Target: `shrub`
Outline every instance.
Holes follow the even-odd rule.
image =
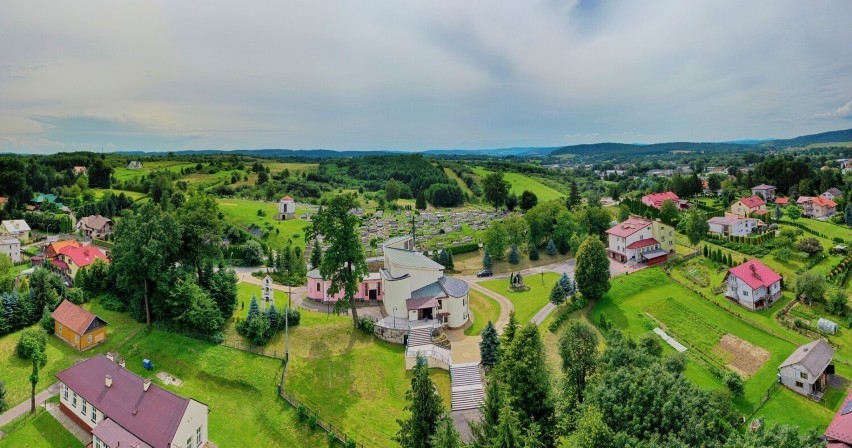
[[[66,288],[66,298],[73,303],[78,305],[82,304],[87,301],[86,296],[83,291],[79,288]]]
[[[32,352],[32,348],[35,346],[40,347],[40,351],[44,351],[46,347],[46,340],[47,334],[40,328],[28,328],[23,331],[19,340],[16,346],[16,353],[19,358],[24,359],[30,359]]]
[[[307,416],[307,412],[306,408],[303,404],[299,404],[296,408],[297,416],[300,421],[304,421]]]
[[[358,324],[359,329],[366,334],[373,334],[374,330],[374,322],[366,317],[360,317]]]
[[[123,312],[126,310],[126,306],[124,302],[115,295],[111,293],[107,293],[102,295],[100,299],[100,303],[106,310],[119,312]]]

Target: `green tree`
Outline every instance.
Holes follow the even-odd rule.
[[[446,416],[441,400],[429,375],[427,365],[424,359],[418,357],[413,373],[410,389],[406,392],[405,396],[407,403],[404,409],[411,414],[406,420],[398,419],[397,422],[400,428],[393,440],[404,448],[433,448],[431,436],[436,433],[439,424]]]
[[[427,207],[427,203],[426,198],[425,191],[420,191],[422,192],[419,192],[416,198],[415,204],[415,208],[418,210],[425,210]]]
[[[613,442],[613,432],[604,421],[602,412],[595,406],[590,406],[585,408],[578,423],[577,430],[574,435],[572,446],[579,448],[595,448],[599,447],[612,446]]]
[[[818,239],[811,237],[800,239],[796,244],[796,249],[801,252],[807,253],[809,255],[813,255],[822,252],[824,249]]]
[[[618,208],[618,221],[621,222],[625,221],[625,220],[629,219],[631,212],[630,214],[630,209],[626,206],[621,204]]]
[[[581,203],[581,198],[575,181],[571,181],[569,185],[569,195],[567,199],[567,206],[569,209],[573,209]]]
[[[530,244],[528,252],[528,256],[531,261],[534,261],[539,260],[540,256],[539,255],[538,248],[534,245]]]
[[[841,288],[837,288],[826,303],[826,310],[831,313],[838,316],[845,317],[849,314],[849,308],[847,295]]]
[[[54,321],[52,317],[51,313],[48,307],[44,307],[42,315],[39,321],[40,326],[44,329],[47,334],[50,335],[54,334],[55,329],[54,325]]]
[[[704,214],[699,212],[696,208],[692,208],[687,215],[686,224],[686,234],[690,243],[694,246],[698,244],[706,235],[709,230],[709,225]]]
[[[569,237],[571,232],[576,230],[577,226],[567,209],[561,204],[554,201],[550,201],[535,206],[526,213],[523,218],[527,223],[528,237],[529,241],[533,242],[537,245],[541,245],[552,237],[558,245],[560,238],[565,238]]]
[[[517,245],[512,245],[511,248],[508,258],[508,262],[511,264],[516,265],[520,263],[520,256],[519,252],[518,247]]]
[[[786,213],[789,218],[794,221],[800,218],[802,214],[802,213],[801,209],[794,205],[793,205],[786,207]]]
[[[462,448],[463,446],[460,436],[454,425],[453,420],[447,416],[445,416],[438,422],[437,432],[431,436],[430,442],[432,447],[437,448]]]
[[[59,303],[61,297],[65,292],[65,286],[60,277],[47,269],[38,266],[30,277],[30,299],[32,315],[28,316],[28,322],[34,322],[40,318],[44,309],[54,310]]]
[[[598,206],[590,206],[592,207],[587,207],[581,211],[579,220],[583,225],[588,226],[588,233],[591,235],[595,235],[600,237],[605,235],[605,232],[609,229],[612,217],[608,211]]]
[[[797,296],[805,298],[809,303],[820,302],[824,299],[827,287],[825,278],[823,276],[811,271],[807,271],[796,276],[795,288]]]
[[[385,194],[387,201],[391,202],[396,200],[400,198],[401,191],[402,187],[401,183],[393,179],[389,179],[385,184]]]
[[[570,383],[575,402],[582,403],[584,399],[584,392],[587,380],[595,370],[597,362],[597,347],[598,341],[597,334],[589,325],[577,320],[571,320],[559,340],[559,351],[562,362],[562,370],[566,379]]]
[[[47,360],[45,349],[46,344],[41,342],[43,341],[35,337],[22,338],[20,343],[25,345],[22,350],[28,353],[28,357],[32,363],[32,371],[29,379],[31,386],[31,413],[34,414],[36,410],[36,404],[35,400],[36,392],[36,387],[38,383],[40,368],[46,366]],[[42,339],[45,337],[42,332]]]
[[[484,238],[484,245],[491,255],[496,260],[504,260],[506,256],[506,250],[508,246],[508,234],[505,226],[502,221],[492,221],[485,233]]]
[[[516,319],[516,314],[513,308],[509,313],[509,320],[503,331],[503,338],[502,345],[507,348],[513,340],[519,326]]]
[[[724,448],[759,447],[778,447],[801,448],[824,448],[826,445],[820,434],[817,434],[813,429],[803,434],[799,434],[800,428],[794,425],[778,425],[770,427],[764,425],[753,431],[733,431],[725,443]]]
[[[550,373],[547,365],[545,349],[538,327],[532,323],[528,323],[519,329],[501,362],[501,373],[506,383],[512,386],[507,389],[507,399],[513,410],[517,411],[521,427],[525,428],[534,423],[538,424],[543,431],[542,438],[549,447],[553,438],[553,423],[554,405],[552,395],[552,387]]]
[[[531,209],[537,205],[538,199],[536,195],[532,192],[528,190],[524,190],[520,198],[520,208],[525,212]]]
[[[16,274],[14,270],[14,266],[9,256],[4,253],[0,253],[0,293],[7,292],[11,292],[14,288]]]
[[[575,277],[578,288],[585,298],[589,300],[598,300],[609,290],[610,284],[610,278],[609,263],[604,246],[598,238],[590,236],[580,245],[577,254],[575,272]]]
[[[509,404],[504,404],[501,410],[499,420],[492,439],[489,446],[492,448],[523,448],[523,442],[521,434],[521,424],[516,413]]]
[[[775,221],[779,221],[782,217],[782,211],[780,206],[778,205],[776,205],[774,209],[774,215]]]
[[[518,196],[515,194],[510,192],[506,198],[505,203],[506,209],[511,212],[512,211],[518,206],[519,200]]]
[[[481,408],[481,419],[478,421],[470,421],[470,431],[471,435],[470,448],[492,448],[492,442],[496,437],[501,415],[505,404],[505,394],[501,383],[498,377],[491,376],[485,387],[485,398]]]
[[[202,262],[207,257],[212,257],[219,254],[222,240],[222,221],[219,217],[218,203],[213,197],[205,194],[197,193],[190,196],[175,214],[181,237],[181,244],[179,253],[181,261],[187,266],[192,266],[200,277]]]
[[[555,256],[557,254],[557,250],[556,243],[555,245],[553,238],[549,239],[546,248],[546,253],[551,256]]]
[[[319,244],[315,244],[311,250],[310,261],[312,268],[316,269],[320,266],[322,259],[322,249]]]
[[[5,384],[1,379],[0,382],[0,413],[4,412],[8,409],[8,405],[6,401],[6,391]]]
[[[661,206],[659,215],[662,222],[669,225],[673,225],[678,215],[678,208],[674,201],[670,200],[664,200]]]
[[[551,290],[549,298],[550,303],[557,306],[565,302],[567,297],[566,293],[560,285],[560,284],[557,280],[554,284]]]
[[[741,376],[734,372],[729,371],[723,376],[722,380],[728,390],[736,397],[742,397],[744,393],[744,382]]]
[[[493,265],[493,264],[489,251],[488,247],[485,247],[484,252],[483,260],[482,261],[483,267],[487,269],[491,269]]]
[[[130,213],[122,218],[118,223],[115,230],[115,245],[111,254],[111,271],[115,272],[115,277],[122,290],[134,293],[140,289],[142,292],[146,323],[151,326],[151,312],[150,295],[162,274],[172,269],[177,260],[180,246],[180,233],[176,222],[173,217],[152,203],[143,204],[137,213]]]
[[[500,340],[495,327],[491,321],[488,321],[482,333],[480,343],[481,364],[485,369],[487,371],[496,366],[499,362],[501,352],[500,345]]]
[[[566,296],[573,296],[577,291],[576,285],[574,281],[570,277],[567,273],[563,273],[559,278],[558,282],[564,292],[565,292]]]
[[[504,205],[509,194],[510,185],[509,182],[504,180],[504,174],[501,172],[487,174],[482,181],[482,188],[486,202],[495,207],[495,210]]]
[[[338,195],[331,199],[328,206],[315,215],[312,228],[308,231],[308,237],[317,245],[317,237],[322,235],[328,247],[319,269],[322,278],[330,283],[328,291],[329,295],[335,295],[342,291],[344,295],[343,299],[349,303],[353,321],[353,328],[358,329],[358,321],[357,310],[354,296],[360,286],[360,281],[367,273],[367,265],[359,237],[358,231],[360,224],[360,219],[356,216],[348,214],[350,209],[356,208],[357,204],[355,197],[351,195]]]
[[[851,201],[846,205],[844,213],[844,222],[845,220],[846,225],[852,227],[852,201]]]

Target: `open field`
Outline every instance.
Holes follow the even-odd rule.
[[[513,265],[504,260],[500,261],[496,260],[492,260],[492,271],[496,274],[506,273],[523,270],[535,267],[547,265],[564,261],[570,256],[566,255],[558,255],[553,256],[548,255],[541,249],[539,260],[533,261],[529,260],[528,256],[521,255],[519,264]],[[453,256],[455,272],[460,275],[473,275],[484,269],[482,264],[483,250],[455,255]]]
[[[129,169],[124,166],[115,168],[113,175],[117,180],[123,181],[150,174],[152,172],[158,170],[166,170],[180,173],[179,172],[186,167],[195,167],[197,163],[187,162],[163,161],[144,161],[142,169]]]
[[[286,377],[285,388],[322,416],[368,447],[384,447],[392,445],[391,439],[398,429],[396,419],[404,417],[404,394],[410,387],[411,374],[405,371],[404,347],[379,341],[374,337],[352,329],[352,318],[315,312],[302,312],[302,325],[291,329],[290,351],[291,355]],[[433,369],[431,375],[445,404],[449,409],[450,381],[448,371]],[[284,343],[280,334],[269,346]]]
[[[476,290],[471,289],[469,292],[470,306],[470,311],[473,322],[470,327],[467,328],[464,333],[469,336],[478,335],[482,332],[489,321],[496,322],[500,314],[500,304],[490,297]]]
[[[448,177],[455,182],[464,193],[470,197],[474,197],[473,193],[464,181],[460,178],[458,176],[453,170],[448,167],[443,168],[443,170]]]
[[[277,202],[265,202],[240,199],[217,199],[220,211],[228,222],[246,229],[252,224],[256,225],[264,231],[269,231],[267,243],[274,247],[282,247],[286,245],[288,239],[292,240],[294,246],[305,247],[305,228],[311,225],[309,221],[298,219],[279,221],[274,219],[278,209]],[[297,217],[308,210],[307,209],[297,208]],[[258,210],[262,210],[266,216],[258,216]]]
[[[283,169],[288,169],[291,175],[304,172],[316,171],[319,167],[319,163],[301,163],[279,162],[275,162],[261,161],[262,164],[268,168],[273,174],[285,170]]]
[[[514,306],[517,320],[519,324],[524,324],[530,321],[533,316],[543,307],[549,302],[549,298],[550,292],[554,284],[560,277],[562,273],[548,272],[543,274],[543,282],[541,274],[531,275],[524,278],[524,283],[530,290],[522,292],[513,292],[509,291],[509,279],[494,279],[479,283],[484,287],[504,296],[512,302]]]
[[[565,197],[563,193],[559,192],[528,176],[522,174],[508,172],[504,174],[504,179],[511,184],[511,192],[519,196],[523,193],[524,190],[528,190],[536,194],[539,202],[544,202]],[[476,174],[483,177],[492,172],[480,167],[474,167],[473,169]]]
[[[9,434],[0,440],[0,448],[18,448],[22,447],[33,448],[80,448],[84,446],[49,413],[43,408],[38,408],[35,415],[26,414],[0,430]]]
[[[777,366],[801,343],[806,342],[805,338],[778,326],[772,335],[759,326],[734,316],[668,279],[660,269],[653,268],[613,279],[613,286],[609,293],[593,307],[592,321],[597,322],[602,313],[616,326],[636,338],[659,325],[677,340],[688,347],[687,354],[690,361],[685,375],[700,386],[715,389],[722,389],[720,379],[712,374],[712,369],[723,370],[733,360],[717,349],[726,335],[734,336],[771,354],[761,366],[751,366],[755,373],[746,382],[745,397],[733,401],[737,408],[746,415],[758,405],[762,396],[776,381]],[[817,427],[821,431],[832,418],[837,403],[815,403],[802,397],[791,396],[783,406],[776,405],[773,400],[785,400],[788,394],[776,393],[756,415],[765,416],[768,422],[797,424],[804,428]],[[800,415],[812,416],[803,426]],[[741,310],[746,319],[751,319],[753,313]],[[762,324],[767,326],[769,317],[764,316]]]
[[[95,188],[91,189],[97,199],[101,198],[107,193],[111,193],[116,196],[120,195],[122,192],[126,196],[135,201],[148,195],[138,192],[126,190],[108,189],[103,189]]]
[[[848,242],[852,240],[852,229],[826,221],[821,221],[808,218],[800,218],[792,222],[803,225],[815,231],[826,235],[829,239],[838,238]],[[805,233],[804,236],[806,237],[815,236],[809,233]],[[789,216],[784,216],[784,220],[790,220]],[[838,243],[832,241],[830,247]]]

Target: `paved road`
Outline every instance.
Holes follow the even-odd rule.
[[[29,412],[31,408],[31,403],[28,397],[26,401],[12,408],[0,415],[0,428],[13,420]],[[59,390],[59,383],[56,382],[44,390],[36,394],[36,406],[39,406],[51,397],[58,394]]]

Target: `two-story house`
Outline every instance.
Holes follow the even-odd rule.
[[[87,237],[97,239],[105,239],[105,237],[113,232],[113,221],[109,218],[99,215],[91,215],[81,218],[76,224],[75,229]]]
[[[98,248],[92,245],[84,246],[77,246],[69,245],[60,249],[56,258],[51,261],[51,264],[55,270],[69,280],[73,281],[79,269],[86,267],[90,265],[99,259],[107,263],[110,261],[103,252]]]
[[[207,446],[208,438],[208,408],[205,404],[178,395],[161,388],[148,379],[142,378],[108,356],[97,355],[56,374],[59,384],[60,410],[78,425],[92,435],[92,448],[123,448],[127,447],[170,448],[176,447],[199,448]]]
[[[752,196],[759,196],[767,202],[772,202],[775,200],[776,192],[776,187],[770,185],[762,184],[751,188]]]
[[[710,218],[707,222],[709,226],[709,232],[723,237],[734,236],[747,236],[755,232],[762,223],[761,221],[755,218],[741,218],[735,214],[727,213],[722,217],[716,217]]]
[[[0,239],[0,253],[6,254],[10,258],[13,263],[21,262],[21,244],[19,240],[14,238],[9,238],[7,239]]]
[[[31,229],[25,220],[4,220],[0,225],[0,237],[11,238],[15,238],[23,242],[29,241]]]
[[[607,230],[608,238],[608,255],[615,260],[624,263],[629,266],[633,266],[644,263],[650,265],[658,264],[667,260],[668,254],[674,251],[675,241],[674,229],[670,226],[634,215],[628,219]]]
[[[725,296],[744,307],[751,310],[761,309],[770,306],[781,297],[782,280],[781,276],[773,271],[758,260],[754,259],[728,270],[723,282],[725,290]]]
[[[654,193],[642,196],[641,200],[645,205],[659,209],[660,209],[665,201],[670,200],[681,210],[689,208],[689,204],[687,200],[682,200],[674,193],[670,191],[666,191],[668,192]]]
[[[829,198],[821,196],[812,197],[808,196],[800,196],[797,200],[797,205],[801,206],[803,211],[802,215],[809,218],[819,219],[828,218],[836,214],[836,208],[837,204]]]
[[[730,208],[732,213],[740,217],[747,217],[752,214],[766,214],[766,201],[759,196],[753,194],[753,196],[742,198],[732,204]]]
[[[826,389],[828,381],[827,375],[833,372],[832,362],[834,353],[834,349],[826,342],[820,339],[798,347],[779,367],[778,377],[781,383],[792,390],[802,395],[820,398]]]

